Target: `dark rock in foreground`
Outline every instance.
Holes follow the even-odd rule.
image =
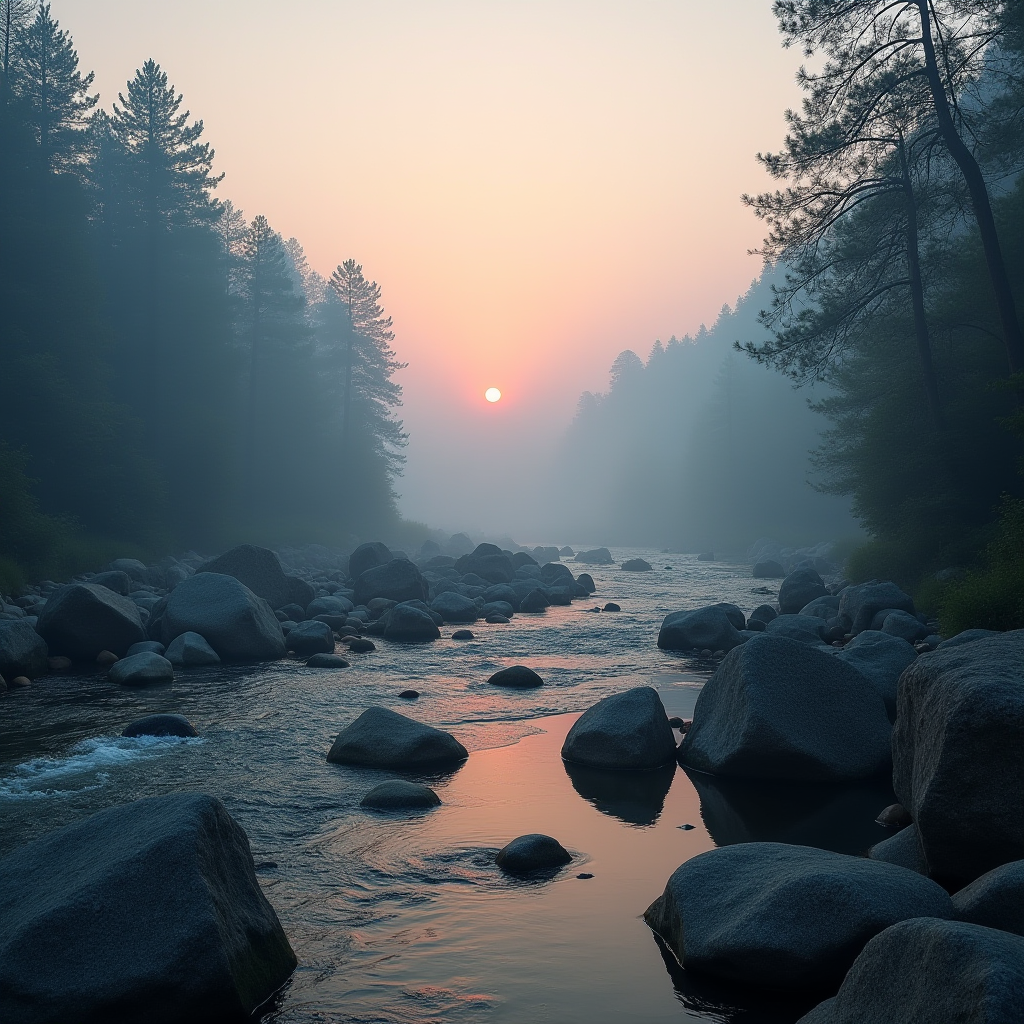
[[[737,625],[725,607],[718,605],[690,611],[674,612],[665,617],[658,636],[658,647],[667,650],[684,650],[703,649],[727,651],[745,642],[740,632],[744,624]],[[742,612],[740,618],[742,624]]]
[[[772,843],[745,843],[708,851],[688,860],[673,873],[662,896],[647,909],[644,920],[671,946],[685,969],[706,973],[727,981],[778,989],[811,988],[838,984],[869,939],[899,921],[922,916],[952,918],[955,910],[947,893],[938,884],[904,869],[814,848]]]
[[[448,733],[420,723],[388,709],[380,707],[370,707],[350,725],[340,732],[327,756],[328,762],[379,768],[424,769],[441,768],[459,763],[468,757],[468,753],[461,743]]]
[[[535,872],[550,871],[571,862],[572,857],[554,838],[541,834],[528,834],[512,840],[496,855],[495,862],[499,868],[508,873],[518,875],[527,875]]]
[[[0,859],[0,1019],[11,1024],[53,1024],[57,1022],[197,1022],[203,1024],[247,1021],[251,1012],[285,982],[297,964],[293,951],[257,880],[246,835],[216,798],[200,794],[174,794],[110,808],[45,836]]]
[[[19,619],[0,621],[0,677],[13,678],[19,676],[35,678],[48,672],[48,651],[46,643],[29,622]]]
[[[131,645],[147,638],[138,609],[133,601],[102,586],[91,584],[71,584],[60,588],[48,599],[36,624],[36,630],[43,638],[52,653],[67,656],[77,661],[93,661],[101,651],[108,650],[122,657]]]
[[[492,675],[488,680],[489,684],[503,687],[523,689],[528,688],[535,688],[543,685],[543,679],[529,667],[516,665],[500,670]]]
[[[649,770],[673,763],[676,753],[675,740],[663,705],[657,691],[650,687],[638,687],[603,699],[586,711],[569,730],[561,750],[561,755],[565,760],[596,768],[611,769]]]
[[[953,901],[958,917],[962,920],[1024,936],[1024,859],[1002,865],[983,875],[954,895]]]
[[[175,714],[154,714],[132,722],[121,733],[122,737],[132,738],[143,736],[195,738],[199,735],[196,729],[184,716]]]
[[[390,780],[373,787],[361,800],[361,806],[380,810],[419,809],[438,806],[441,802],[434,790],[427,786],[403,780]]]
[[[825,1001],[800,1020],[799,1024],[995,1024],[1021,1021],[1024,1010],[1024,938],[969,923],[922,917],[897,923],[872,939],[855,961],[836,996]]]

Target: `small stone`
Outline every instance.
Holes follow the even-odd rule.
[[[317,653],[308,658],[305,663],[306,667],[317,668],[340,669],[349,667],[349,662],[340,656],[335,654],[327,653]]]
[[[107,650],[103,650],[96,656],[95,663],[101,667],[109,667],[119,660],[118,656],[112,652]]]
[[[619,605],[613,602],[608,602],[603,606],[603,611],[608,612],[618,612],[622,610]]]
[[[345,642],[351,651],[355,653],[364,653],[376,650],[376,646],[371,640],[360,637],[354,637],[350,640],[346,640]]]
[[[428,786],[403,780],[389,780],[378,785],[365,794],[360,803],[361,806],[381,810],[418,809],[438,806],[441,802],[435,791]]]
[[[708,649],[703,649],[700,653],[699,657],[705,660],[710,660],[713,656],[713,652]]]
[[[515,838],[496,855],[495,862],[502,870],[512,874],[527,874],[537,871],[550,870],[571,862],[572,856],[553,838],[542,834],[529,834]]]
[[[63,656],[55,656],[47,658],[49,670],[56,673],[63,672],[67,672],[71,670],[73,665],[71,659]]]
[[[502,687],[523,689],[543,686],[543,680],[536,672],[525,666],[517,665],[500,670],[492,675],[488,680],[489,684]]]
[[[474,634],[469,629],[461,629],[454,632],[452,635],[452,640],[470,640],[474,639]]]
[[[409,700],[417,699],[420,695],[418,691],[414,689],[408,689],[401,691],[398,695],[399,698]]]
[[[688,822],[676,827],[678,827],[678,829],[686,831],[692,830],[696,827]]]
[[[912,824],[912,819],[909,813],[903,805],[896,803],[886,807],[881,811],[875,821],[883,826],[902,828]]]
[[[585,880],[593,878],[595,876],[591,873],[587,872],[583,872],[576,875],[577,879]]]
[[[28,677],[19,675],[9,680],[7,684],[9,688],[14,689],[28,687],[32,684]]]

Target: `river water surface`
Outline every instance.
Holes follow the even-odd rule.
[[[561,742],[577,715],[603,696],[639,685],[656,686],[670,715],[688,717],[710,667],[656,647],[659,624],[667,612],[726,600],[748,611],[771,598],[743,565],[698,562],[691,556],[614,549],[615,558],[646,557],[656,571],[637,575],[612,567],[588,567],[599,589],[592,599],[513,619],[511,625],[473,625],[473,641],[442,640],[428,645],[397,645],[374,637],[377,651],[351,657],[346,671],[314,670],[292,660],[257,666],[180,671],[173,684],[141,690],[116,687],[101,675],[49,677],[0,698],[0,855],[42,833],[111,805],[175,790],[198,790],[220,797],[248,833],[261,882],[300,959],[295,976],[263,1012],[264,1020],[292,1024],[319,1022],[636,1022],[715,1021],[784,1024],[815,1003],[816,994],[792,1004],[689,979],[643,923],[642,914],[680,862],[716,845],[756,839],[801,842],[855,853],[886,836],[872,819],[893,798],[885,785],[834,789],[728,786],[678,770],[654,778],[566,769],[559,756]],[[472,753],[459,770],[440,776],[407,776],[431,783],[443,804],[427,812],[381,814],[358,807],[364,792],[392,774],[327,764],[325,755],[338,731],[375,703],[453,732]],[[553,878],[522,883],[505,878],[492,862],[499,847],[529,831],[554,835],[575,859]],[[134,718],[159,711],[184,713],[202,734],[200,739],[121,739],[119,733]],[[528,664],[546,680],[538,691],[507,691],[486,685],[492,672],[512,664]],[[396,697],[407,686],[421,691],[416,702]],[[621,605],[619,613],[594,612],[608,600]]]

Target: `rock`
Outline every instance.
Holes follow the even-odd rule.
[[[511,620],[510,618],[504,615],[496,613],[486,615],[485,622],[488,624],[510,624]]]
[[[766,629],[766,623],[759,619],[751,618],[747,624],[747,632],[764,632]]]
[[[612,602],[609,602],[604,605],[602,610],[605,612],[617,612],[621,611],[621,607],[616,603]]]
[[[753,610],[748,618],[747,624],[749,629],[750,620],[759,620],[766,624],[776,618],[778,614],[775,608],[766,604],[762,604]]]
[[[355,604],[367,604],[374,599],[383,598],[399,603],[415,600],[426,600],[429,593],[429,586],[413,562],[403,559],[395,559],[390,562],[367,569],[355,579]]]
[[[93,661],[101,650],[109,650],[121,657],[132,644],[146,639],[139,611],[134,602],[103,587],[91,584],[71,584],[58,588],[47,601],[36,623],[36,630],[42,637],[50,650],[80,661]]]
[[[778,989],[816,988],[838,984],[868,941],[898,921],[924,916],[948,919],[955,915],[951,900],[939,885],[910,871],[860,858],[802,846],[755,842],[723,847],[694,856],[673,873],[662,896],[647,909],[644,918],[674,951],[685,969],[710,975],[729,982]]]
[[[176,714],[154,714],[132,722],[121,733],[122,737],[127,737],[131,738],[143,736],[195,738],[199,735],[196,729],[184,716]]]
[[[621,568],[626,571],[637,572],[647,572],[652,571],[652,566],[642,558],[633,558],[622,563]]]
[[[848,631],[856,634],[870,628],[874,616],[883,609],[895,609],[904,610],[914,614],[913,600],[899,589],[894,583],[873,581],[868,583],[847,587],[839,594],[840,600],[839,618]]]
[[[513,580],[515,569],[511,557],[505,554],[497,545],[482,543],[476,547],[472,553],[461,557],[455,562],[455,568],[461,575],[474,574],[491,584],[508,584]]]
[[[798,614],[781,614],[766,624],[765,633],[773,636],[789,638],[815,647],[823,645],[823,636],[825,629],[825,624],[823,620],[814,616],[805,616]]]
[[[355,653],[367,653],[376,650],[376,646],[371,640],[360,637],[354,637],[346,641],[349,650]]]
[[[105,650],[96,655],[95,664],[102,668],[108,668],[119,660],[117,655],[110,651]]]
[[[145,640],[135,644],[128,648],[127,652],[127,656],[145,652],[151,652],[161,655],[165,655],[165,647],[161,642],[150,640]]]
[[[785,577],[786,573],[784,567],[777,561],[770,559],[764,559],[755,563],[752,572],[752,577],[758,579],[781,579]]]
[[[308,658],[305,663],[306,667],[314,668],[335,669],[340,669],[349,667],[349,662],[340,656],[332,653],[317,653]]]
[[[137,559],[127,558],[118,558],[109,563],[107,567],[107,572],[120,572],[125,574],[132,580],[142,583],[149,583],[150,572],[146,565]]]
[[[393,558],[392,553],[388,547],[380,541],[361,544],[353,551],[349,558],[349,574],[354,580],[362,574],[369,569],[388,564]]]
[[[572,861],[571,855],[553,838],[540,834],[528,834],[516,838],[506,845],[495,857],[496,865],[507,873],[515,875],[524,875],[556,869]]]
[[[6,685],[10,689],[19,689],[31,686],[31,681],[28,677],[21,675],[13,677]]]
[[[1003,863],[1024,859],[1024,681],[1024,629],[919,656],[900,678],[893,743],[893,782],[896,795],[917,823],[930,876],[954,885],[964,885]]]
[[[682,764],[713,775],[742,778],[846,781],[877,776],[890,770],[890,725],[882,699],[856,670],[824,651],[793,640],[766,634],[758,634],[729,653],[697,697],[692,724],[678,750]]]
[[[313,588],[303,581],[285,574],[279,558],[273,550],[244,543],[199,566],[196,573],[211,573],[233,577],[245,585],[251,592],[264,599],[275,609],[294,602],[304,607],[314,599]]]
[[[834,619],[838,616],[839,606],[839,597],[832,595],[826,595],[814,599],[799,610],[799,614],[805,616],[814,616],[827,621]]]
[[[222,660],[213,649],[199,633],[189,631],[182,634],[175,638],[169,645],[166,651],[165,657],[174,667],[199,667],[220,664]]]
[[[242,1022],[286,981],[297,963],[289,943],[257,880],[246,835],[217,799],[203,794],[176,793],[109,808],[44,836],[0,859],[0,1018],[13,1024],[50,1024],[57,1021],[147,1021]]]
[[[651,770],[673,762],[677,751],[672,730],[657,691],[650,687],[638,687],[604,698],[584,713],[569,730],[561,750],[561,756],[567,761],[604,769]]]
[[[697,561],[702,562],[710,562],[715,560],[715,556],[713,551],[708,551],[700,553],[697,557]]]
[[[181,634],[191,631],[200,634],[223,661],[277,660],[285,655],[284,634],[268,603],[256,595],[234,577],[203,571],[192,576],[178,585],[166,598],[166,605],[158,621],[160,640],[168,645]]]
[[[405,689],[398,694],[398,697],[402,699],[411,700],[418,699],[420,692],[413,689]]]
[[[916,659],[917,655],[913,647],[903,639],[877,631],[867,630],[860,633],[841,650],[837,651],[834,656],[850,665],[869,681],[884,701],[890,721],[895,721],[896,709],[897,685],[901,675]]]
[[[288,634],[286,640],[286,647],[301,657],[307,657],[317,654],[328,654],[333,653],[335,644],[333,632],[328,624],[315,620],[308,620],[296,625]]]
[[[141,686],[172,681],[174,677],[173,666],[167,659],[152,652],[143,652],[120,660],[109,667],[108,677],[111,681],[122,685],[133,686]]]
[[[50,657],[47,660],[49,671],[55,673],[66,673],[72,669],[73,664],[69,658],[62,656]]]
[[[452,634],[452,640],[471,640],[475,638],[473,633],[467,629],[463,629],[457,630]]]
[[[308,621],[313,621],[327,625],[331,629],[332,633],[345,631],[348,627],[346,626],[347,618],[343,616],[339,615],[321,614]],[[284,627],[282,622],[282,629]]]
[[[596,592],[596,586],[592,576],[588,573],[581,573],[576,579],[577,585],[585,589],[588,594],[592,594]]]
[[[445,547],[446,553],[457,558],[473,550],[473,545],[471,540],[465,533],[458,533],[451,536]]]
[[[49,670],[47,644],[26,619],[0,620],[0,675],[7,677],[22,676],[34,678],[45,674]]]
[[[894,925],[872,939],[853,963],[838,993],[801,1018],[799,1024],[972,1024],[1005,1024],[1020,1020],[1024,997],[1024,938],[968,923],[921,917]]]
[[[588,564],[607,565],[612,565],[614,561],[608,549],[604,547],[578,552],[575,556],[575,561]]]
[[[907,811],[901,804],[896,803],[887,806],[880,812],[876,819],[878,823],[888,827],[903,828],[912,824],[912,819]]]
[[[895,835],[872,846],[867,853],[869,858],[901,867],[927,876],[928,870],[921,847],[920,836],[917,826],[912,823],[902,829]]]
[[[489,684],[503,687],[523,689],[543,686],[543,679],[529,667],[517,665],[503,669],[493,674],[488,680]]]
[[[883,633],[905,640],[912,645],[923,640],[931,633],[928,627],[920,622],[915,616],[903,611],[895,610],[885,617],[881,629]]]
[[[559,556],[565,558],[570,558],[574,557],[574,552],[571,547],[566,545],[558,549]]]
[[[441,548],[439,544],[433,540],[427,539],[421,545],[419,552],[420,557],[426,559],[432,558],[441,554]]]
[[[390,611],[387,625],[383,634],[386,639],[394,641],[412,643],[428,642],[440,638],[440,630],[429,613],[408,603],[396,604]]]
[[[126,572],[115,570],[95,574],[89,581],[91,584],[105,587],[113,592],[126,597],[132,591],[132,584],[129,576]]]
[[[808,604],[816,599],[827,596],[825,585],[818,573],[813,568],[799,568],[785,577],[780,587],[778,600],[781,614],[796,614]]]
[[[376,786],[366,793],[360,802],[360,806],[382,810],[419,809],[439,806],[441,802],[435,791],[428,786],[403,780],[388,780]]]
[[[690,611],[672,612],[663,620],[657,644],[660,649],[689,651],[693,649],[730,650],[744,642],[737,627],[731,619],[728,611],[721,606],[712,606]]]
[[[543,612],[551,603],[545,593],[539,589],[532,589],[520,602],[520,611],[526,613]]]
[[[969,629],[941,642],[938,646],[943,650],[969,643],[992,636],[1000,635],[998,631],[983,629]]]
[[[437,769],[456,764],[468,758],[467,750],[450,734],[418,722],[385,708],[372,706],[362,713],[355,721],[340,732],[327,756],[327,760],[332,763],[394,769]]]
[[[559,549],[555,546],[535,546],[532,552],[535,559],[541,564],[548,562],[557,562],[560,558]]]
[[[289,605],[284,610],[299,610],[299,617],[296,621],[315,618],[321,615],[347,616],[354,608],[353,603],[344,597],[334,596],[316,598],[307,605],[304,611],[297,606]]]
[[[954,894],[953,901],[958,917],[964,921],[1024,936],[1024,859],[1004,864],[981,876],[969,885]]]
[[[477,605],[473,600],[460,594],[450,591],[439,594],[431,603],[430,607],[438,613],[446,623],[471,623],[476,621],[479,617]]]

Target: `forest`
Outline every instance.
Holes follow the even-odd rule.
[[[282,237],[262,214],[249,217],[220,197],[214,150],[164,67],[147,59],[110,106],[102,107],[70,38],[47,4],[2,0],[0,4],[0,462],[0,588],[13,589],[22,578],[63,577],[129,551],[151,556],[189,548],[212,550],[238,540],[347,543],[350,536],[398,522],[393,482],[401,468],[406,435],[396,413],[403,392],[393,375],[402,368],[377,284],[349,257],[326,279],[308,267],[298,239]]]

